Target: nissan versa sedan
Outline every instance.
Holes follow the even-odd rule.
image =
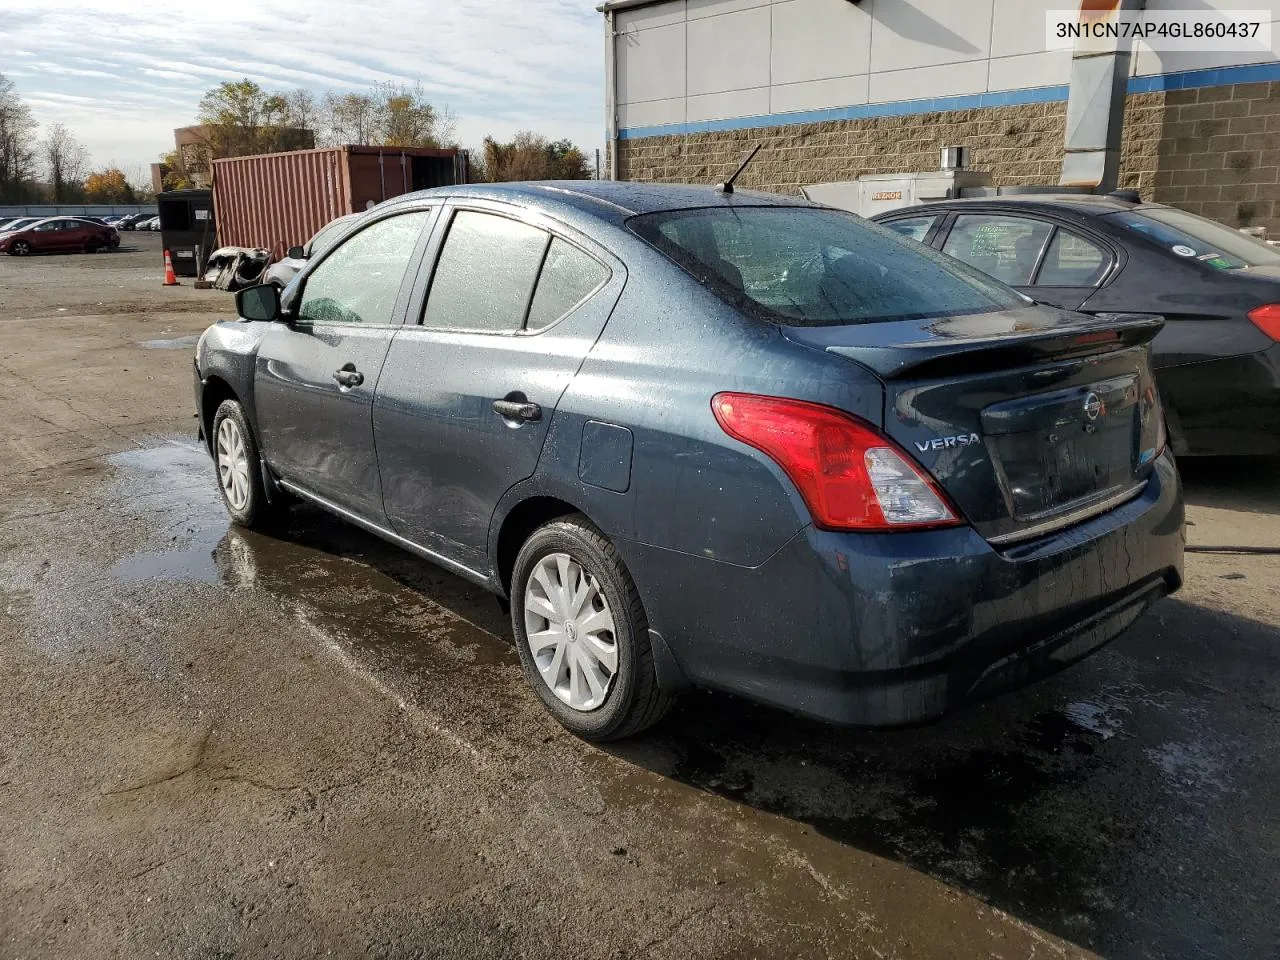
[[[941,250],[1048,304],[1087,313],[1154,312],[1165,317],[1166,326],[1153,343],[1153,360],[1174,450],[1179,455],[1280,455],[1280,250],[1218,223],[1172,207],[1136,202],[1136,194],[1120,193],[1104,197],[1088,195],[1034,195],[951,201],[894,211],[875,218],[887,226]]]
[[[295,498],[315,504],[506,598],[523,670],[543,704],[572,732],[597,741],[630,735],[657,721],[685,686],[719,689],[836,724],[893,725],[932,718],[965,701],[1047,673],[1106,644],[1181,583],[1184,507],[1149,362],[1149,344],[1162,323],[1149,315],[1091,318],[1041,305],[947,257],[857,217],[789,198],[697,187],[578,182],[441,188],[378,205],[306,266],[285,291],[263,284],[238,294],[239,321],[216,323],[199,340],[194,371],[198,417],[230,517],[251,528],[283,521]]]

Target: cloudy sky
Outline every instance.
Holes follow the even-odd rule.
[[[593,0],[219,0],[187,2],[141,0],[0,0],[0,72],[10,78],[41,124],[63,122],[85,143],[98,167],[110,162],[140,171],[173,145],[172,129],[192,122],[201,93],[223,81],[248,77],[270,89],[359,90],[381,81],[421,83],[434,103],[448,106],[458,118],[458,137],[464,146],[477,146],[486,134],[504,137],[524,128],[573,140],[589,151],[603,145],[603,28]]]

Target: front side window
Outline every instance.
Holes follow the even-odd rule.
[[[886,227],[900,234],[918,242],[923,242],[938,219],[935,215],[902,219],[884,223]]]
[[[308,257],[319,257],[338,239],[344,228],[350,226],[350,221],[345,218],[338,218],[321,228],[312,238],[309,242],[307,253]]]
[[[725,300],[747,312],[774,322],[797,325],[830,325],[953,316],[996,311],[1028,304],[1026,298],[883,226],[837,211],[813,207],[750,207],[724,206],[644,215],[628,220],[628,227]]]
[[[1036,265],[1053,229],[1052,224],[1026,218],[976,214],[958,216],[943,247],[944,252],[1011,286],[1030,285]]]
[[[1092,287],[1100,283],[1106,273],[1111,261],[1110,255],[1093,242],[1063,229],[1059,229],[1052,240],[1036,280],[1036,286]]]
[[[396,322],[394,312],[403,279],[421,233],[431,216],[430,211],[414,211],[376,222],[349,238],[330,253],[306,278],[298,311],[299,322],[317,324],[348,324],[391,325]]]
[[[424,313],[423,325],[433,328],[498,333],[514,333],[522,327],[550,236],[544,231],[515,220],[493,214],[463,210],[455,215],[437,263]]]
[[[60,229],[60,226],[58,222],[47,222],[36,225],[32,228],[33,232],[54,232]]]
[[[1145,207],[1131,212],[1127,211],[1108,215],[1106,219],[1118,223],[1131,231],[1142,235],[1180,258],[1197,261],[1219,270],[1234,270],[1260,266],[1280,266],[1279,250],[1219,223],[1173,208],[1163,207]]]

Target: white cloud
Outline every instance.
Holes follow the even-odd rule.
[[[7,70],[42,125],[64,122],[85,142],[96,161],[144,165],[172,146],[172,128],[192,122],[202,92],[225,80],[248,77],[269,88],[359,89],[381,81],[421,83],[432,99],[456,113],[462,144],[476,147],[487,133],[505,138],[523,128],[573,140],[589,152],[603,144],[603,37],[595,0],[384,0],[230,0],[176,7],[168,0],[24,0],[0,0],[0,15],[9,56],[22,57],[20,70]]]

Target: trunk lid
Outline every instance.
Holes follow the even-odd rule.
[[[990,542],[1003,545],[1040,536],[1108,510],[1141,492],[1152,470],[1160,424],[1148,345],[1164,323],[1158,317],[1127,315],[1094,318],[1039,306],[990,314],[836,327],[786,328],[788,338],[849,359],[873,370],[886,384],[883,429],[935,478],[966,518]]]

